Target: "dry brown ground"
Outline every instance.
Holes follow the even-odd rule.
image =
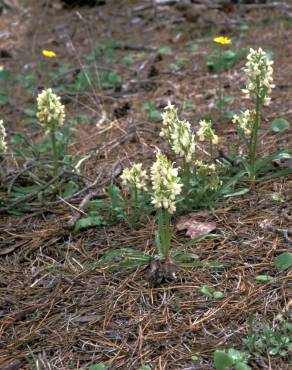
[[[147,251],[153,248],[153,219],[135,229],[122,225],[73,233],[65,226],[73,211],[63,203],[39,210],[21,217],[2,215],[0,220],[2,248],[0,270],[0,369],[32,369],[32,355],[47,364],[44,369],[75,369],[99,362],[107,364],[110,368],[135,370],[143,363],[151,364],[155,369],[213,369],[212,361],[214,349],[232,347],[242,349],[241,339],[249,333],[249,318],[253,317],[259,322],[272,322],[277,314],[288,315],[292,293],[288,291],[291,273],[276,273],[273,263],[275,256],[289,248],[288,240],[281,234],[260,227],[266,219],[281,229],[291,227],[291,177],[262,183],[253,191],[240,198],[229,200],[219,209],[208,213],[207,220],[216,222],[224,238],[204,240],[191,249],[203,259],[227,263],[232,267],[219,272],[203,268],[179,271],[177,281],[154,288],[149,287],[143,268],[133,272],[106,273],[101,270],[85,271],[84,264],[93,261],[113,247],[131,247]],[[215,114],[213,108],[218,79],[206,71],[204,60],[212,45],[211,38],[227,29],[238,47],[245,46],[260,47],[274,51],[276,85],[271,106],[265,110],[263,127],[260,137],[262,154],[291,145],[291,131],[275,136],[270,129],[270,120],[276,117],[284,117],[291,121],[292,32],[290,19],[279,9],[251,11],[242,15],[250,29],[240,34],[236,10],[228,14],[224,25],[187,22],[174,7],[159,9],[155,17],[151,9],[134,10],[147,1],[108,1],[107,5],[95,8],[67,10],[42,6],[40,1],[30,0],[0,16],[1,34],[1,48],[11,52],[12,58],[2,58],[1,63],[16,72],[22,71],[25,64],[37,62],[42,49],[54,49],[58,55],[58,63],[73,61],[78,66],[95,42],[116,39],[128,40],[133,50],[117,50],[115,55],[140,54],[139,61],[127,68],[118,59],[115,66],[124,76],[124,95],[116,91],[94,91],[66,98],[66,107],[69,118],[81,112],[89,115],[88,123],[74,128],[75,141],[70,150],[77,155],[100,153],[83,165],[82,171],[93,180],[103,170],[107,181],[113,168],[132,160],[142,160],[147,163],[153,158],[153,146],[161,142],[158,135],[160,123],[149,121],[142,109],[143,103],[154,102],[162,109],[169,98],[174,102],[192,101],[195,107],[183,114],[197,129],[199,115],[208,112]],[[247,104],[241,97],[240,89],[244,80],[240,64],[224,75],[227,94],[236,96],[234,108]],[[10,133],[22,128],[17,123],[23,116],[23,98],[16,91],[14,105],[1,109]],[[267,356],[260,359],[251,358],[250,364],[255,369],[286,370],[289,366],[287,361]],[[204,283],[224,292],[225,298],[219,301],[205,299],[198,290]],[[217,123],[222,144],[227,143],[234,137],[229,123]],[[176,55],[187,58],[187,68],[175,73],[168,67]],[[175,53],[158,60],[155,56],[158,48],[170,45]],[[114,109],[123,107],[126,102],[132,107],[122,118],[115,118]],[[266,284],[255,282],[255,275],[268,273],[275,278]],[[271,201],[271,194],[276,191],[284,194],[286,203]],[[184,233],[177,233],[173,241],[173,247],[186,240]],[[203,356],[199,364],[192,363],[191,355]],[[191,53],[189,47],[193,41],[199,49]],[[130,141],[128,133],[134,130],[136,134]],[[11,253],[2,252],[9,246]]]

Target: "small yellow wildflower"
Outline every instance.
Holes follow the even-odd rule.
[[[219,37],[217,37],[213,39],[214,42],[222,45],[228,45],[232,43],[231,39],[227,37],[221,36]]]
[[[52,58],[57,56],[55,52],[48,50],[42,50],[42,53],[45,57]]]

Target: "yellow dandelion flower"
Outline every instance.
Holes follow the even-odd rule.
[[[55,52],[48,50],[42,50],[42,53],[45,57],[52,58],[57,56]]]
[[[222,45],[228,45],[232,43],[231,39],[227,37],[222,36],[218,37],[217,37],[212,40],[216,43],[218,43]]]

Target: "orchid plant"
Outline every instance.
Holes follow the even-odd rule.
[[[42,126],[49,132],[50,136],[53,154],[54,168],[54,176],[57,176],[59,171],[59,155],[56,138],[56,129],[63,126],[65,118],[65,107],[61,104],[60,97],[53,93],[52,89],[48,89],[44,90],[38,95],[37,100],[37,104],[38,110],[37,117]]]

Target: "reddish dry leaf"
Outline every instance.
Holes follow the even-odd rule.
[[[190,236],[192,239],[197,237],[203,234],[208,233],[216,229],[217,225],[213,222],[204,222],[196,221],[195,218],[199,215],[196,213],[191,213],[187,215],[179,217],[176,224],[176,228],[179,230],[183,230],[185,229],[187,230],[186,235]]]

